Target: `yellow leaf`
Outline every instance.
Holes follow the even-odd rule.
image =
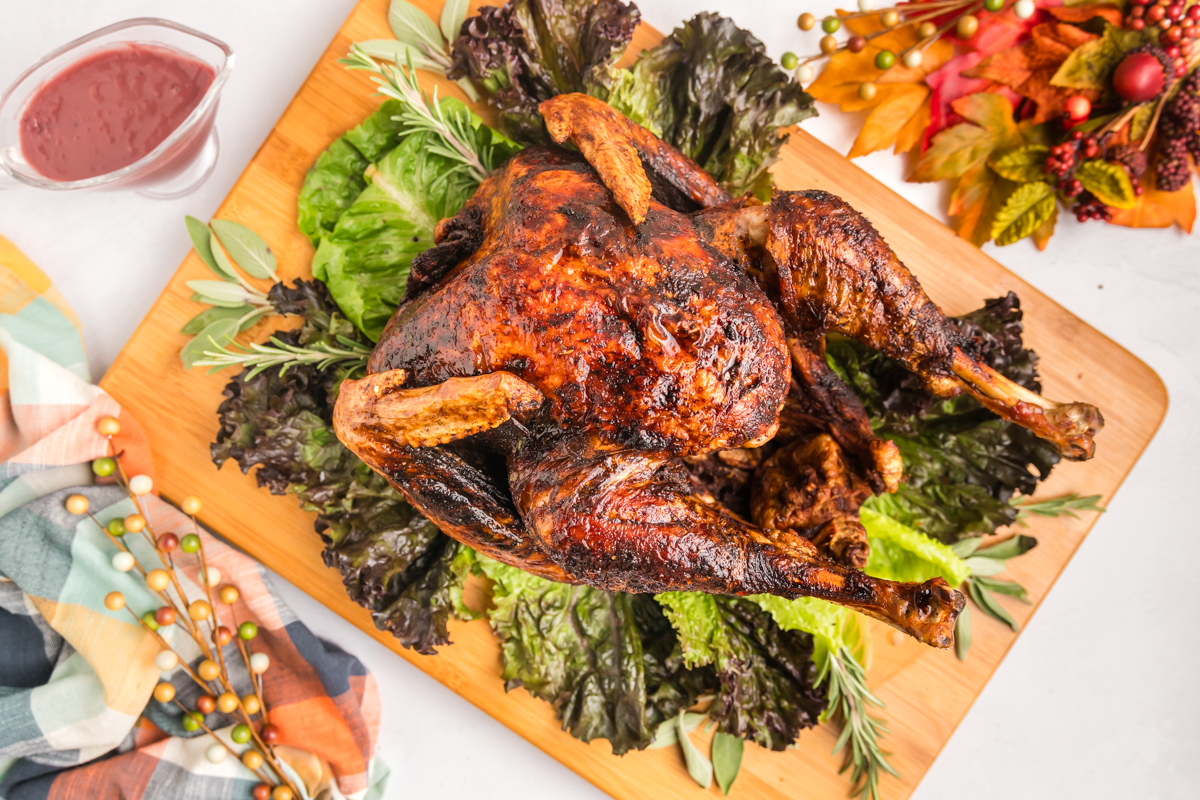
[[[865,120],[863,126],[847,157],[853,158],[883,149],[897,142],[897,152],[902,152],[897,140],[899,135],[906,130],[914,118],[928,118],[927,100],[932,92],[927,86],[914,84],[880,85],[876,99],[882,98]],[[909,141],[903,150],[911,149],[915,141]],[[920,114],[924,107],[925,115]]]
[[[1110,221],[1114,224],[1134,228],[1165,228],[1175,224],[1190,235],[1196,216],[1196,202],[1193,183],[1189,182],[1184,188],[1172,193],[1162,192],[1152,187],[1152,180],[1145,180],[1146,188],[1144,193],[1129,210],[1115,210]]]
[[[1044,251],[1048,245],[1049,240],[1053,234],[1057,220],[1058,210],[1056,205],[1054,211],[1049,218],[1043,225],[1033,232],[1032,238],[1036,246],[1039,251]]]
[[[931,122],[931,101],[932,91],[929,94],[909,121],[897,134],[894,153],[899,154],[911,150],[921,142],[925,132]]]

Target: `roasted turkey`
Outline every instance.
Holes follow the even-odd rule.
[[[864,564],[866,540],[857,521],[857,506],[871,492],[894,491],[904,470],[894,444],[874,438],[863,407],[822,358],[823,335],[836,330],[898,360],[941,396],[968,392],[990,409],[1053,442],[1066,458],[1089,459],[1102,418],[1090,404],[1056,404],[1011,382],[971,357],[971,347],[865,219],[839,199],[822,191],[777,191],[766,205],[750,197],[731,198],[695,164],[597,99],[575,94],[551,98],[540,109],[556,146],[528,147],[491,175],[459,214],[438,224],[435,246],[413,262],[405,297],[370,357],[367,377],[342,385],[333,421],[340,440],[447,533],[493,558],[551,579],[631,592],[694,591],[738,595],[814,596],[856,608],[935,646],[949,647],[964,599],[939,578],[918,584],[873,579],[852,566]],[[748,464],[756,482],[750,519],[732,512],[699,485],[688,465],[715,454]],[[760,448],[777,437],[790,440],[765,459]]]

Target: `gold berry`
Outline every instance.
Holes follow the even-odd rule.
[[[272,800],[294,800],[294,793],[287,785],[281,784],[273,788],[271,795]]]
[[[900,21],[900,17],[899,12],[894,9],[890,9],[881,14],[881,22],[885,27],[890,28],[895,27]]]
[[[820,41],[820,49],[825,54],[830,55],[836,52],[838,48],[838,40],[832,35],[825,35]]]
[[[229,714],[238,708],[239,698],[233,692],[226,692],[217,697],[216,704],[217,709],[223,713]]]
[[[183,499],[181,506],[181,510],[186,514],[193,516],[199,513],[202,507],[202,502],[200,498],[194,495],[189,495]]]
[[[871,82],[865,82],[859,85],[858,95],[861,100],[869,102],[875,98],[877,93],[877,88],[875,84]]]
[[[956,28],[956,37],[963,40],[970,39],[978,31],[979,21],[977,17],[971,14],[966,14],[957,21]]]
[[[140,514],[135,513],[124,518],[124,524],[127,531],[137,533],[145,529],[146,525],[146,519]]]
[[[188,613],[191,619],[195,621],[200,621],[206,619],[210,616],[212,610],[210,605],[205,600],[195,600],[188,607]]]
[[[240,598],[240,591],[234,586],[230,585],[226,585],[219,590],[218,595],[220,602],[229,605],[237,602]]]
[[[932,21],[925,21],[919,26],[917,32],[919,38],[923,40],[932,36],[936,33],[937,27]]]
[[[147,586],[153,591],[160,592],[166,589],[169,584],[170,580],[168,573],[162,569],[153,569],[146,574],[145,579]]]
[[[213,681],[220,675],[220,669],[218,664],[210,659],[204,659],[196,668],[197,675],[204,681]]]
[[[797,22],[799,29],[803,31],[808,31],[813,29],[816,24],[816,19],[813,14],[806,12],[799,15]]]
[[[263,756],[257,750],[249,749],[242,754],[242,763],[249,769],[253,771],[257,770],[263,765]]]
[[[73,494],[67,498],[65,506],[69,513],[76,515],[81,515],[86,513],[89,508],[89,502],[87,497],[81,494]]]
[[[247,694],[241,698],[241,703],[247,714],[252,715],[258,714],[261,710],[261,705],[256,694]]]
[[[125,607],[126,600],[124,595],[118,591],[112,591],[107,594],[104,599],[105,607],[110,610],[116,611]]]
[[[101,418],[97,421],[96,428],[99,434],[103,436],[113,436],[119,434],[121,427],[119,421],[114,417],[110,416],[106,416]]]
[[[175,688],[170,682],[163,682],[156,685],[153,692],[154,698],[160,702],[167,703],[174,699],[176,692]]]

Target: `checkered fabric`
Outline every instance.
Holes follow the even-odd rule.
[[[89,379],[78,322],[46,278],[4,238],[0,239],[0,800],[52,800],[118,798],[249,798],[258,779],[234,758],[211,764],[204,754],[213,741],[204,731],[184,732],[180,708],[152,700],[152,688],[162,679],[172,680],[180,700],[190,708],[200,691],[181,668],[162,675],[153,662],[162,645],[125,610],[109,611],[102,601],[108,592],[119,589],[137,614],[161,605],[136,572],[118,573],[109,561],[118,550],[93,521],[67,513],[63,503],[70,493],[85,494],[99,523],[136,512],[133,502],[116,486],[96,483],[89,462],[108,453],[108,442],[95,431],[95,422],[106,414],[120,418],[122,431],[114,442],[129,473],[153,475],[146,437],[133,419]],[[271,657],[262,687],[271,722],[282,731],[277,753],[292,771],[292,778],[311,798],[375,798],[382,795],[384,770],[373,761],[380,707],[375,682],[356,658],[312,635],[273,591],[261,565],[201,530],[207,560],[242,597],[234,606],[215,605],[223,625],[254,621],[260,633],[248,646]],[[192,521],[166,502],[148,494],[142,509],[156,532],[193,533]],[[177,553],[176,569],[189,600],[205,597],[195,557]],[[235,641],[222,651],[238,694],[252,692],[251,679]],[[181,657],[195,666],[203,655],[177,624],[161,630]],[[144,566],[158,560],[149,543],[130,533],[125,541]],[[214,712],[204,722],[228,743],[234,720]]]

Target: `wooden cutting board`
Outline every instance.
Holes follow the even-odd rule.
[[[376,630],[368,614],[347,598],[338,574],[323,565],[311,515],[301,511],[292,497],[272,497],[230,463],[218,472],[209,459],[208,446],[218,430],[216,412],[229,373],[184,372],[177,354],[187,340],[178,330],[202,308],[191,301],[184,281],[211,276],[198,257],[191,252],[100,384],[149,431],[162,495],[175,501],[193,492],[207,500],[201,520],[345,618],[616,798],[695,798],[705,793],[688,777],[675,747],[613,757],[607,742],[580,743],[561,730],[549,706],[520,690],[504,693],[498,647],[486,622],[451,623],[452,645],[430,658],[401,649],[390,635]],[[794,134],[774,169],[777,185],[787,189],[820,188],[839,194],[868,217],[946,311],[954,315],[979,307],[983,299],[1017,291],[1026,312],[1027,340],[1040,354],[1046,396],[1059,400],[1090,400],[1101,407],[1108,424],[1098,438],[1098,456],[1087,464],[1062,464],[1038,495],[1102,494],[1107,503],[1157,429],[1168,405],[1165,387],[1149,367],[802,130]],[[276,252],[284,280],[310,276],[311,246],[295,225],[297,194],[309,165],[332,140],[364,118],[379,101],[363,73],[350,73],[335,62],[354,41],[391,37],[386,20],[387,0],[361,0],[218,211],[217,217],[241,221],[262,235]],[[965,664],[877,625],[869,683],[884,701],[891,732],[885,743],[902,778],[883,780],[885,798],[905,798],[911,793],[1015,639],[1006,627],[980,613],[974,613],[974,645]],[[740,798],[836,798],[845,796],[849,784],[831,753],[835,732],[825,726],[802,735],[799,748],[778,754],[749,745],[734,793]],[[1095,513],[1079,518],[1037,519],[1029,525],[1041,546],[1013,563],[1010,574],[1028,588],[1033,605],[1000,600],[1022,624],[1026,622],[1093,524]],[[662,36],[643,24],[637,31],[630,54],[656,43]],[[454,84],[422,71],[421,84],[461,98]],[[441,0],[414,0],[437,20]]]

